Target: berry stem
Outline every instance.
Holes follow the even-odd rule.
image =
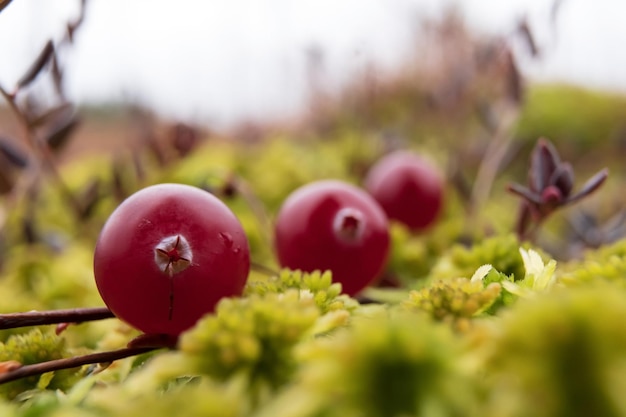
[[[0,314],[0,330],[31,326],[66,323],[77,323],[112,318],[114,317],[113,313],[105,307],[98,307],[94,308],[83,308],[37,311],[24,312],[16,313]]]
[[[133,348],[125,348],[113,351],[101,352],[86,355],[43,362],[29,365],[25,365],[8,372],[0,374],[0,384],[7,383],[19,379],[36,375],[40,375],[49,372],[65,369],[70,369],[89,364],[105,363],[148,352],[157,349],[156,347],[135,347]]]

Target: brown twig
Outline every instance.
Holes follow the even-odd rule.
[[[1,11],[10,4],[12,0],[0,0],[0,11]]]
[[[16,313],[0,314],[0,329],[9,329],[30,326],[44,325],[64,323],[77,323],[112,318],[114,317],[113,313],[105,307],[99,307],[95,308],[82,308],[40,311],[35,311]]]
[[[102,352],[79,356],[43,362],[35,364],[22,366],[6,373],[0,374],[0,384],[31,376],[40,375],[49,372],[65,369],[69,369],[90,364],[105,363],[149,352],[158,349],[155,347],[136,347],[134,348],[125,348],[113,351]]]
[[[3,97],[16,117],[19,125],[21,126],[24,132],[24,137],[28,146],[36,157],[38,164],[29,168],[35,173],[35,177],[38,177],[45,168],[52,176],[66,200],[77,215],[81,214],[81,207],[71,191],[62,178],[52,154],[47,144],[37,140],[36,135],[30,124],[29,120],[19,107],[15,99],[15,95],[8,93],[5,89],[0,86],[0,93]]]
[[[30,165],[25,174],[26,180],[21,182],[22,186],[17,188],[16,192],[12,193],[7,206],[11,207],[19,202],[37,182],[44,170],[48,171],[58,185],[62,194],[76,214],[80,216],[83,209],[63,180],[59,172],[47,141],[38,140],[36,128],[31,121],[28,113],[21,109],[17,101],[18,93],[39,75],[43,68],[51,62],[57,92],[62,96],[60,83],[61,79],[61,70],[56,59],[56,54],[59,44],[68,43],[72,41],[74,33],[84,20],[86,0],[80,0],[79,16],[72,22],[68,23],[66,36],[56,46],[52,40],[48,40],[41,52],[30,67],[17,83],[13,91],[9,91],[0,86],[0,94],[5,100],[16,119],[20,128],[23,132],[21,136],[29,149],[35,157],[30,161]],[[8,208],[0,208],[0,230],[3,228]],[[0,1],[0,11],[11,1]]]
[[[472,215],[480,211],[481,207],[487,199],[490,193],[502,163],[512,143],[512,137],[510,134],[510,130],[518,116],[518,111],[515,109],[504,114],[496,130],[493,134],[484,157],[481,162],[471,193],[471,211]]]

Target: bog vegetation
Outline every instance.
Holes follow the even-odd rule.
[[[621,322],[626,313],[626,217],[623,200],[626,98],[566,86],[527,85],[516,64],[516,53],[541,59],[526,22],[500,37],[482,38],[469,33],[455,15],[429,25],[416,48],[439,48],[438,57],[421,66],[410,63],[388,79],[364,76],[331,97],[320,93],[301,120],[264,125],[251,123],[224,134],[180,122],[159,120],[144,109],[129,106],[105,122],[126,121],[119,133],[130,142],[112,152],[88,152],[103,145],[88,134],[103,120],[67,101],[63,88],[63,66],[56,53],[81,34],[82,12],[59,43],[49,42],[16,86],[0,86],[6,103],[0,141],[0,357],[0,415],[105,417],[122,415],[257,416],[626,416],[626,329]],[[193,185],[213,193],[231,209],[242,224],[249,243],[252,268],[241,296],[227,297],[176,340],[141,333],[109,313],[98,293],[93,277],[93,246],[108,216],[127,196],[149,185],[169,182]],[[318,180],[336,179],[362,188],[369,169],[382,157],[396,150],[412,151],[441,171],[444,190],[441,212],[429,226],[416,231],[395,220],[389,221],[390,251],[379,279],[357,295],[347,296],[329,271],[304,271],[281,268],[274,249],[274,220],[284,200],[297,188]],[[54,97],[40,102],[40,83],[51,83]],[[513,53],[511,40],[521,40],[526,49]]]

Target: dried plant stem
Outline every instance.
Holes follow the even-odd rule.
[[[80,215],[81,211],[80,205],[74,196],[62,179],[49,148],[47,144],[43,144],[37,140],[35,133],[31,127],[29,122],[15,100],[15,94],[9,93],[0,85],[0,94],[2,95],[17,119],[18,123],[23,131],[23,137],[31,151],[35,155],[38,162],[34,167],[29,167],[29,171],[32,169],[36,177],[40,176],[41,172],[45,169],[51,174],[59,187],[65,199],[77,215]]]
[[[12,0],[3,0],[5,1],[0,1],[0,11],[1,11],[7,6],[11,3]]]
[[[500,166],[512,142],[512,137],[509,133],[510,129],[517,117],[517,110],[507,112],[500,122],[492,137],[484,157],[478,170],[471,194],[471,213],[474,214],[480,210],[481,204],[488,199],[490,193],[494,182],[500,169]]]
[[[24,138],[29,149],[33,152],[37,152],[39,147],[34,138],[27,119],[19,107],[16,101],[16,94],[9,92],[0,85],[0,94],[2,95],[9,107],[16,117],[18,121],[18,124],[23,131],[22,137]]]
[[[113,351],[102,352],[62,359],[48,361],[36,364],[22,366],[2,374],[0,374],[0,384],[31,376],[40,375],[49,372],[65,369],[70,369],[89,364],[106,363],[125,358],[149,352],[159,348],[154,347],[137,347],[133,348],[125,348]]]
[[[113,313],[105,307],[97,307],[95,308],[82,308],[40,311],[35,311],[16,313],[0,314],[0,329],[7,329],[31,326],[65,323],[77,323],[112,318],[114,317]]]

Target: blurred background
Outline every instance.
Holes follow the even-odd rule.
[[[70,100],[79,104],[132,103],[148,107],[162,116],[208,124],[215,128],[229,127],[247,120],[275,120],[300,115],[310,103],[313,95],[332,95],[354,79],[369,74],[381,78],[414,64],[428,64],[438,52],[436,46],[423,44],[428,40],[428,25],[452,13],[477,38],[513,36],[522,21],[531,31],[537,51],[532,57],[524,51],[525,45],[517,39],[512,44],[521,73],[531,82],[558,81],[593,88],[615,91],[626,91],[626,50],[622,46],[626,31],[622,18],[626,12],[626,3],[612,0],[587,1],[581,0],[520,0],[501,2],[490,0],[445,1],[432,0],[322,0],[293,2],[288,0],[237,0],[204,2],[181,0],[175,3],[162,0],[90,0],[87,5],[84,23],[76,33],[74,45],[60,52],[65,72],[65,91]],[[65,35],[65,24],[79,13],[79,0],[31,0],[12,2],[0,15],[0,86],[14,85],[49,39],[58,40]]]

